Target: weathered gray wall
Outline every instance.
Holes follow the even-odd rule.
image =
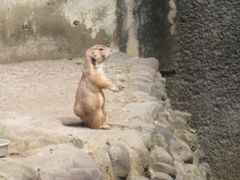
[[[136,33],[136,27],[134,23],[133,9],[135,4],[133,0],[40,0],[2,0],[0,3],[0,63],[22,61],[29,60],[71,58],[83,56],[86,49],[93,44],[102,44],[128,52],[131,55],[138,55],[138,43]]]
[[[171,96],[173,106],[177,109],[190,111],[193,115],[193,119],[192,126],[198,129],[200,136],[200,143],[208,156],[208,160],[214,173],[218,175],[217,179],[232,180],[230,179],[239,180],[240,178],[240,84],[240,1],[236,0],[215,0],[207,1],[199,0],[195,1],[185,0],[178,0],[177,3],[177,47],[175,55],[176,64],[175,68],[176,74],[168,76],[168,95]]]
[[[87,47],[93,44],[98,43],[105,44],[116,48],[118,41],[116,37],[118,33],[116,27],[117,16],[116,15],[116,1],[110,0],[103,0],[99,1],[91,0],[40,0],[2,0],[0,4],[0,62],[6,62],[42,59],[70,58],[82,56]]]

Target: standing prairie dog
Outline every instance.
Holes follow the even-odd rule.
[[[104,109],[105,101],[104,92],[103,94],[103,89],[109,89],[115,92],[119,92],[119,87],[113,84],[109,78],[106,75],[103,70],[103,64],[106,59],[111,55],[112,51],[111,49],[103,45],[95,45],[86,51],[81,80],[80,80],[76,94],[74,109],[74,113],[81,119],[81,123],[91,128],[96,129],[107,129],[111,127],[106,124],[106,113]],[[63,122],[64,125],[73,125],[77,123],[66,122]]]

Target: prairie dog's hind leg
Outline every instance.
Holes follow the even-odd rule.
[[[88,122],[87,125],[88,126],[91,128],[96,129],[108,129],[111,127],[103,122],[105,122],[105,115],[103,111],[101,110],[103,109],[100,109],[98,110],[90,117]]]
[[[95,129],[100,129],[103,123],[104,113],[103,115],[102,109],[98,109],[100,110],[95,110],[97,111],[93,112],[90,114],[89,115],[86,120],[86,122],[85,122],[88,127]]]
[[[102,110],[104,115],[102,127],[102,129],[109,129],[113,126],[110,124],[108,124],[108,118],[109,120],[108,115],[106,112],[104,108]]]

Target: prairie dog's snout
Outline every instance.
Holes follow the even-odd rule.
[[[87,50],[86,55],[86,56],[91,57],[92,61],[97,62],[95,63],[100,63],[107,59],[112,53],[112,49],[108,47],[101,45],[96,45],[92,47]]]

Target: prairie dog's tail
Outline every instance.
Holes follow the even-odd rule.
[[[79,119],[75,119],[71,118],[73,119],[65,119],[61,120],[62,125],[69,126],[82,126],[83,124],[83,122]]]

